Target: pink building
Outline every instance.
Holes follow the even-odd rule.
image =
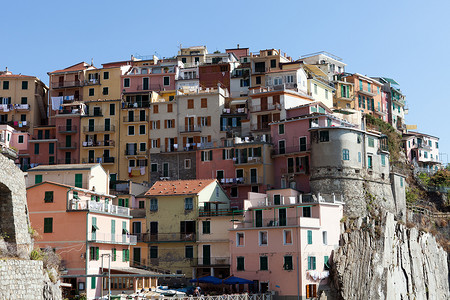
[[[27,188],[27,198],[31,224],[40,236],[35,243],[39,248],[52,247],[61,258],[66,276],[65,281],[71,283],[73,291],[85,292],[88,300],[102,296],[102,279],[98,277],[76,277],[76,275],[100,275],[102,260],[106,273],[109,267],[109,258],[111,258],[110,268],[113,275],[111,281],[112,295],[126,291],[131,294],[144,288],[156,287],[157,279],[148,272],[129,267],[130,254],[129,245],[136,245],[136,237],[129,234],[130,222],[131,217],[129,208],[121,207],[111,204],[114,196],[63,184],[45,181]],[[107,280],[103,279],[103,293],[105,296],[107,289]],[[122,277],[118,274],[135,274],[136,276]]]
[[[280,296],[297,296],[301,299],[316,297],[318,291],[328,284],[328,261],[332,251],[338,247],[340,228],[339,224],[343,214],[342,203],[338,202],[334,195],[322,195],[313,196],[300,193],[294,189],[267,190],[267,194],[249,193],[249,199],[245,201],[244,222],[236,222],[229,233],[231,261],[231,274],[254,281],[254,288],[259,292],[274,291]]]
[[[75,164],[79,163],[80,151],[80,132],[81,128],[80,125],[81,115],[84,115],[84,104],[78,103],[71,103],[67,104],[63,104],[63,110],[56,112],[56,114],[53,118],[56,130],[56,138],[58,141],[56,149],[56,159],[58,164]]]
[[[407,159],[413,164],[423,172],[435,172],[442,167],[439,150],[439,138],[434,136],[417,132],[409,131],[403,134],[403,139],[404,147]]]

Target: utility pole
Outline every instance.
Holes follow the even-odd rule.
[[[103,275],[103,257],[106,256],[108,257],[108,300],[110,300],[111,294],[111,285],[110,281],[111,277],[111,254],[102,254],[101,257],[101,271],[102,275]],[[104,276],[102,276],[101,294],[102,300],[103,298],[103,277]]]

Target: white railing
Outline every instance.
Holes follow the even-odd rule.
[[[101,243],[123,244],[132,245],[136,245],[137,241],[137,236],[128,234],[114,234],[108,233],[94,232],[90,231],[92,232],[88,232],[88,240],[92,242]]]
[[[91,211],[108,213],[113,214],[124,216],[130,216],[130,209],[128,208],[105,203],[103,202],[98,202],[90,200],[80,200],[72,199],[70,201],[68,210],[87,210]]]
[[[188,297],[183,297],[183,299],[188,300],[271,300],[273,299],[272,294],[267,293],[265,294],[250,294],[244,293],[246,294],[233,294],[229,295],[207,296],[203,296],[196,297],[192,296]],[[175,298],[173,297],[160,297],[157,299],[162,300],[172,300]],[[177,296],[175,296],[176,300]]]

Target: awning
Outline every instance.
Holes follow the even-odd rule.
[[[246,104],[247,102],[247,100],[245,99],[240,99],[238,100],[232,100],[230,103],[230,105],[237,105]]]
[[[92,229],[93,231],[98,230],[99,230],[99,227],[96,225],[92,225]]]
[[[190,282],[197,283],[205,283],[218,284],[222,284],[222,280],[216,277],[212,276],[202,276],[204,277],[194,278],[196,279],[191,279]]]
[[[224,284],[251,284],[255,283],[253,281],[238,277],[232,276],[230,276],[230,277],[224,280],[223,281]]]

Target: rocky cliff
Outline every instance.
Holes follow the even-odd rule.
[[[431,234],[419,231],[415,228],[409,228],[395,221],[393,214],[386,212],[381,216],[373,218],[360,218],[342,223],[342,232],[340,246],[333,256],[333,263],[331,273],[333,295],[329,295],[328,299],[450,299],[448,275],[447,254],[437,243],[435,238]]]

